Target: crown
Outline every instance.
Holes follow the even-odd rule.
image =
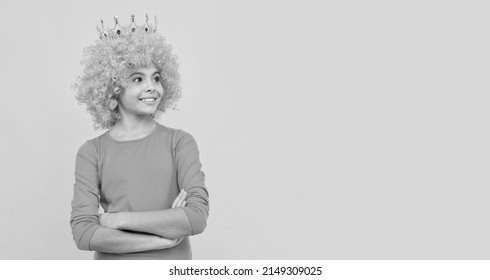
[[[134,20],[135,16],[131,14],[131,22],[129,26],[125,27],[119,25],[119,21],[117,16],[114,17],[115,25],[112,29],[108,29],[104,28],[104,23],[102,19],[100,24],[101,25],[97,24],[97,30],[99,34],[99,38],[102,40],[113,39],[117,39],[121,37],[125,37],[133,33],[155,33],[157,29],[157,19],[155,15],[154,25],[148,23],[149,18],[146,14],[146,23],[141,26],[136,25]]]

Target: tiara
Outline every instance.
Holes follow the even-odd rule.
[[[102,19],[100,25],[98,24],[96,25],[100,40],[117,39],[121,37],[125,37],[133,33],[155,33],[157,29],[157,19],[155,15],[154,25],[148,23],[149,18],[146,14],[146,23],[141,26],[136,25],[134,20],[135,16],[131,14],[131,22],[129,26],[125,27],[119,25],[119,21],[117,16],[114,17],[115,25],[112,29],[108,29],[104,28],[104,23]]]

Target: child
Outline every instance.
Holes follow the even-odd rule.
[[[201,166],[197,144],[190,134],[182,130],[170,128],[157,123],[155,119],[169,108],[173,108],[180,95],[180,89],[177,59],[163,37],[156,33],[156,17],[153,25],[148,23],[148,15],[144,26],[136,26],[133,14],[130,26],[121,27],[116,16],[114,29],[105,29],[103,23],[98,29],[100,39],[96,44],[85,49],[83,73],[79,76],[74,86],[80,104],[86,104],[97,129],[109,129],[105,133],[84,143],[79,149],[76,159],[74,194],[72,202],[71,225],[74,240],[79,249],[95,251],[94,259],[192,259],[192,254],[188,236],[202,233],[206,226],[209,211],[208,194]],[[98,215],[99,204],[105,213]]]

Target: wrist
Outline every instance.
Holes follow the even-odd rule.
[[[171,243],[169,239],[162,237],[158,237],[159,245],[160,243],[159,249],[166,249],[170,248],[170,245]]]
[[[124,229],[126,222],[125,224],[126,216],[126,212],[117,212],[119,213],[114,213],[114,223],[113,223],[116,229]]]
[[[184,238],[176,239],[171,239],[163,237],[159,237],[161,242],[161,249],[169,249],[174,247],[178,245],[183,239]]]

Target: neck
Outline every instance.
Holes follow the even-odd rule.
[[[113,131],[117,131],[119,133],[117,134],[135,135],[149,131],[151,131],[155,127],[156,123],[153,119],[151,115],[147,115],[142,117],[134,116],[129,116],[122,114],[120,119],[114,124]]]

